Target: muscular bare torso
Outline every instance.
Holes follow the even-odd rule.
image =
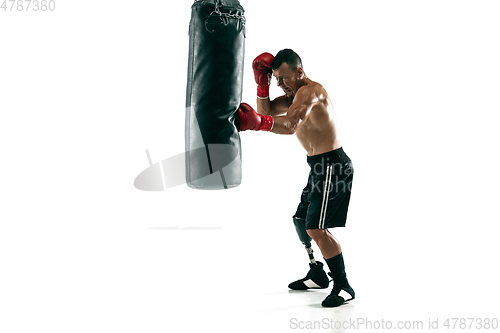
[[[316,155],[340,148],[341,144],[337,133],[335,112],[331,101],[325,89],[319,83],[309,80],[307,87],[309,89],[315,102],[315,104],[311,110],[309,116],[297,130],[296,133],[298,139],[307,152],[309,156]],[[290,98],[290,106],[294,99]],[[299,88],[304,89],[305,87]]]

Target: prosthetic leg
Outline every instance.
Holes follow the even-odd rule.
[[[327,288],[329,284],[329,280],[328,277],[323,269],[323,263],[315,260],[311,246],[311,237],[307,233],[305,225],[305,218],[298,218],[294,216],[293,219],[295,226],[296,230],[300,240],[304,245],[308,254],[310,261],[309,265],[310,269],[305,278],[295,281],[289,284],[288,287],[293,290],[322,289]]]
[[[307,233],[305,226],[305,219],[301,218],[293,217],[294,224],[298,235],[300,240],[304,245],[308,254],[310,261],[312,264],[316,264],[311,246],[311,238]]]

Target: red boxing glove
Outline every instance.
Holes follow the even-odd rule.
[[[261,98],[265,98],[269,96],[269,89],[271,78],[272,71],[271,67],[274,57],[271,53],[263,53],[255,58],[252,64],[253,69],[256,83],[258,83],[257,96]]]
[[[241,103],[236,115],[236,124],[238,131],[252,130],[261,131],[271,131],[274,121],[271,116],[263,115],[258,114],[251,106],[246,103]]]

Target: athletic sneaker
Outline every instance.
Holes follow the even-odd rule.
[[[326,297],[322,303],[322,306],[327,307],[336,307],[342,305],[344,302],[352,300],[355,298],[355,293],[353,289],[349,284],[345,275],[345,274],[334,275],[330,272],[329,274],[333,279],[334,286],[330,295]],[[339,295],[341,291],[345,291],[348,295],[349,293],[350,298],[346,300]]]
[[[323,269],[323,263],[317,261],[316,264],[309,263],[310,269],[305,278],[295,281],[289,284],[288,287],[293,290],[321,289],[327,288],[329,285],[329,279],[326,273]]]

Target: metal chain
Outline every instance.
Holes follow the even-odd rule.
[[[216,0],[215,3],[215,9],[213,13],[214,13],[220,16],[221,17],[237,19],[241,19],[242,20],[242,24],[245,25],[246,20],[244,16],[242,15],[236,14],[224,13],[219,10],[219,7],[221,7],[220,2],[220,0]]]

